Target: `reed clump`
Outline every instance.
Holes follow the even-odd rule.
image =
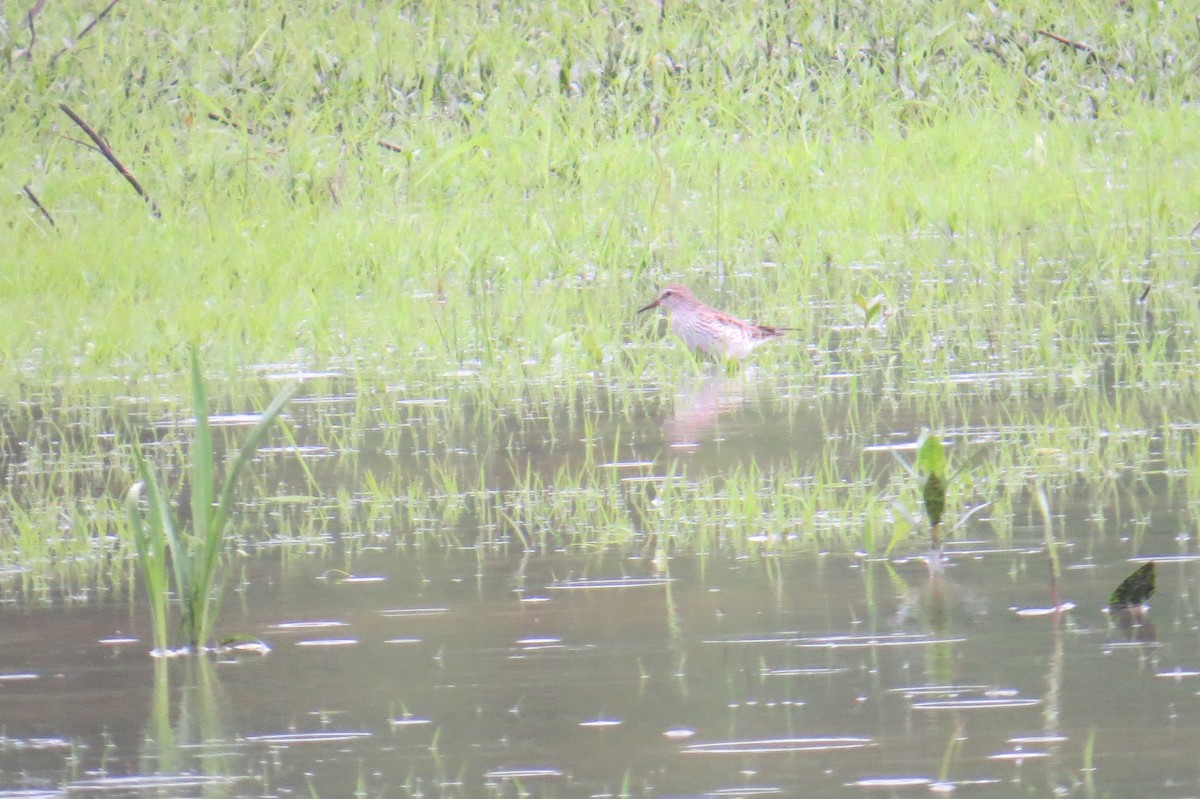
[[[298,389],[294,383],[279,392],[246,437],[239,452],[226,471],[219,493],[214,461],[213,436],[209,421],[207,395],[196,348],[192,348],[190,361],[194,429],[189,449],[190,521],[181,520],[140,447],[133,448],[139,480],[129,489],[126,504],[141,573],[147,590],[152,619],[155,651],[163,654],[180,651],[199,652],[211,645],[214,625],[221,607],[220,563],[226,542],[225,536],[239,475],[255,454],[260,441]],[[168,620],[171,596],[180,604],[179,636],[184,645],[183,650],[171,650]]]

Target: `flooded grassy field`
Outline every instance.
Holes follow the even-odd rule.
[[[921,507],[907,469],[919,431],[910,403],[875,392],[854,398],[836,372],[804,387],[752,367],[732,375],[710,367],[621,405],[588,388],[571,405],[497,414],[489,423],[453,395],[353,394],[335,377],[310,376],[287,419],[294,440],[265,445],[252,471],[263,498],[244,507],[218,634],[250,642],[217,658],[149,659],[147,607],[124,562],[32,574],[38,566],[13,564],[3,573],[1,796],[503,796],[1014,795],[1193,794],[1200,782],[1194,758],[1176,756],[1200,743],[1199,650],[1192,468],[1168,468],[1196,448],[1192,427],[1173,423],[1127,432],[1134,449],[1040,449],[1041,474],[996,462],[1038,436],[1087,437],[1086,423],[1050,431],[1069,397],[1024,404],[1028,429],[985,423],[997,407],[992,381],[959,382],[966,419],[945,437],[957,475],[951,486],[946,564],[931,575],[926,529],[906,523]],[[1127,574],[1147,559],[1158,561],[1159,589],[1146,615],[1108,613],[1108,596]],[[146,443],[166,457],[189,428],[146,411]],[[77,440],[108,440],[111,418],[84,415],[68,425]],[[80,486],[112,486],[121,480],[101,459],[69,475]],[[10,484],[38,482],[29,452],[8,462]],[[250,419],[231,412],[213,419],[232,436]],[[1116,385],[1107,401],[1137,388]]]
[[[0,209],[0,710],[0,799],[58,796],[671,797],[988,795],[1187,797],[1200,793],[1196,571],[1200,485],[1198,66],[1195,11],[1182,4],[914,3],[375,3],[113,3],[0,5]],[[737,317],[787,329],[733,369],[693,359],[665,316],[687,293]],[[1107,612],[1113,590],[1153,562],[1158,592]],[[671,283],[688,290],[639,315]],[[944,561],[930,555],[935,513]]]

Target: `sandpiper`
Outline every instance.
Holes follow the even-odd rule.
[[[738,360],[745,357],[755,348],[768,340],[786,335],[787,328],[766,326],[750,323],[728,315],[698,300],[686,286],[671,283],[650,303],[637,311],[641,313],[659,306],[665,307],[669,312],[671,329],[692,350],[718,360]]]

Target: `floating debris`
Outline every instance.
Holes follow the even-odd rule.
[[[234,636],[221,641],[216,650],[220,654],[255,654],[264,656],[272,651],[271,647],[265,642],[249,636]]]

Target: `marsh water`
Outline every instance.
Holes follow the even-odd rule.
[[[905,500],[895,494],[922,423],[909,405],[873,398],[864,406],[835,374],[814,385],[785,385],[750,370],[741,376],[697,375],[643,401],[616,405],[597,392],[534,412],[522,407],[482,422],[451,393],[425,396],[399,387],[369,398],[316,379],[292,411],[297,440],[263,450],[260,500],[248,502],[219,628],[256,642],[218,657],[151,658],[147,612],[140,592],[87,583],[69,590],[23,591],[20,568],[5,574],[0,633],[0,797],[85,796],[621,796],[1196,795],[1200,790],[1200,636],[1197,619],[1197,551],[1188,495],[1152,442],[1143,462],[1056,482],[1043,515],[1033,491],[981,477],[999,438],[1025,435],[988,420],[1009,387],[985,383],[949,436],[962,524],[948,536],[943,567],[930,570],[925,531],[863,547],[862,515],[788,505],[789,498],[846,480],[845,503],[864,493],[886,495],[893,517]],[[765,487],[749,511],[727,496],[717,513],[663,510],[681,499],[663,486],[673,480],[711,492],[726,484],[709,478],[750,470],[784,477],[736,484]],[[1144,613],[1109,613],[1108,594],[1147,559],[1157,561],[1159,590]],[[1151,442],[1191,432],[1160,418],[1140,432]],[[1038,406],[1049,412],[1073,400],[1048,396]],[[37,469],[16,456],[9,478]],[[609,531],[612,504],[626,509],[616,531]],[[103,419],[78,435],[108,435]]]

